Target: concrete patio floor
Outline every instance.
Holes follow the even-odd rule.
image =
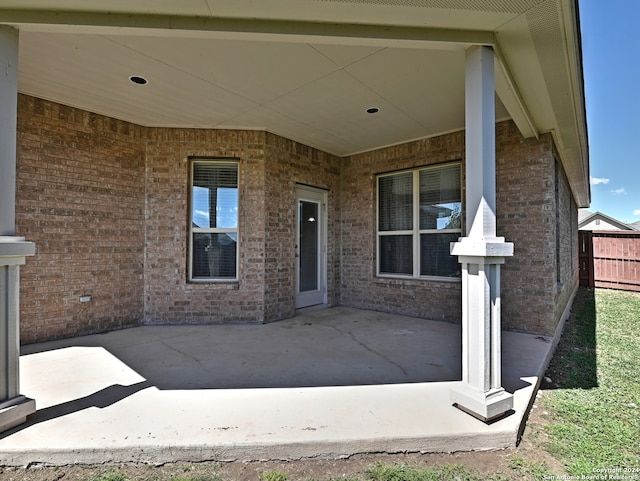
[[[538,335],[503,332],[503,386],[515,396],[514,413],[487,425],[450,405],[449,390],[461,377],[461,337],[459,325],[341,307],[301,311],[295,318],[264,325],[236,326],[148,326],[77,338],[23,346],[21,360],[21,393],[36,400],[38,411],[22,425],[0,435],[0,465],[136,462],[157,463],[174,461],[290,459],[309,457],[341,457],[364,452],[446,452],[515,447],[520,429],[549,358],[552,339]]]

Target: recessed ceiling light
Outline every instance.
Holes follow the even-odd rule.
[[[141,76],[133,75],[129,77],[129,80],[134,83],[140,85],[144,85],[148,83],[147,79]]]
[[[370,107],[372,108],[367,108],[366,111],[367,113],[372,114],[379,112],[379,108],[375,107]]]

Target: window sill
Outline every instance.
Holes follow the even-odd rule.
[[[415,283],[417,284],[427,282],[458,283],[461,283],[461,277],[447,277],[427,276],[416,278],[412,277],[408,277],[385,275],[378,275],[374,278],[374,282],[379,283],[384,283],[391,284],[395,283],[399,284],[408,283]]]
[[[240,281],[236,279],[237,280],[225,280],[203,279],[198,279],[196,280],[190,280],[187,282],[187,286],[194,289],[203,288],[201,289],[216,287],[220,289],[224,289],[235,290],[239,289]]]

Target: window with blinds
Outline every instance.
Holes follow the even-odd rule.
[[[420,278],[443,277],[451,278],[460,277],[460,265],[455,257],[450,255],[450,242],[456,242],[462,233],[461,214],[461,184],[460,163],[455,163],[378,176],[377,255],[377,275],[382,276]]]
[[[225,160],[196,160],[191,161],[190,223],[189,276],[190,281],[237,280],[238,243],[238,163]]]

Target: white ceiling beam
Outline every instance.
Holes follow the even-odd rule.
[[[495,88],[497,94],[521,133],[526,138],[536,137],[534,138],[539,139],[539,133],[517,87],[515,82],[507,67],[507,65],[497,45],[492,46],[496,54],[495,71]]]

